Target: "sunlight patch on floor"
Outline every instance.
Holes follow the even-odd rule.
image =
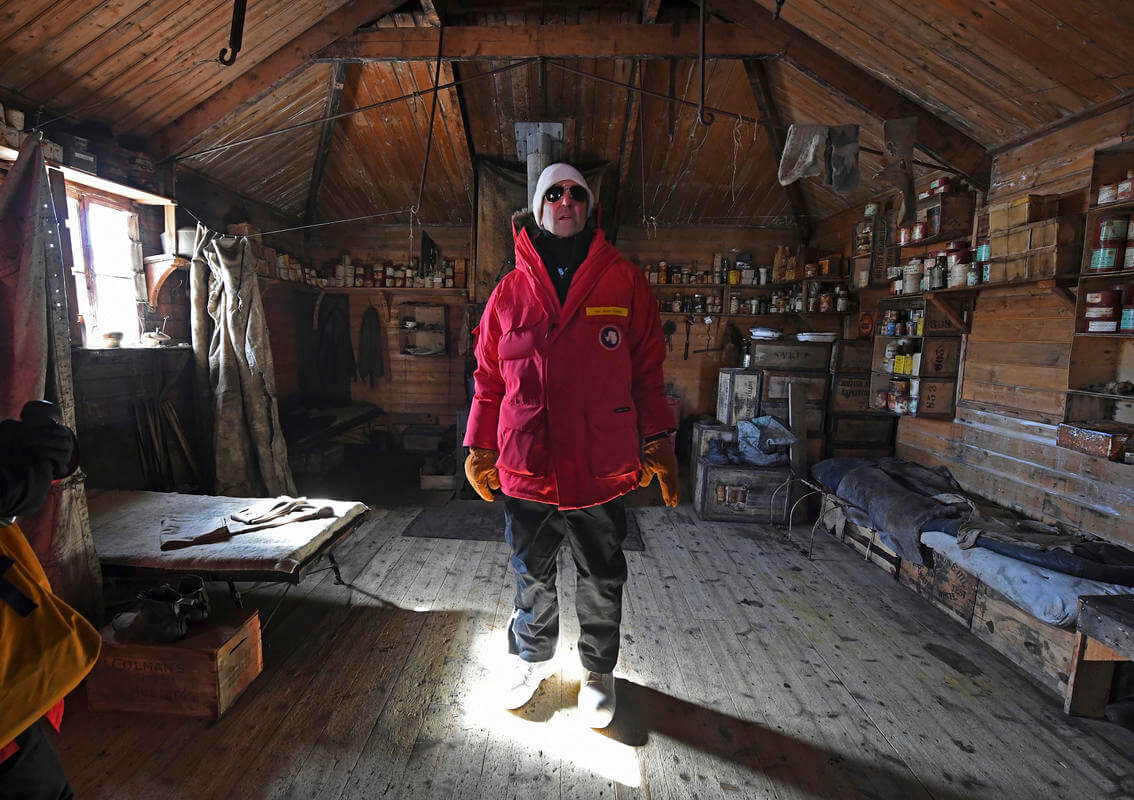
[[[488,729],[522,747],[542,752],[554,760],[570,761],[579,767],[629,787],[638,787],[642,781],[636,750],[585,726],[579,719],[575,704],[577,689],[582,676],[582,668],[573,653],[561,651],[556,660],[559,668],[556,674],[546,680],[529,703],[518,711],[509,711],[500,707],[496,677],[504,673],[509,656],[501,629],[492,629],[475,638],[469,655],[476,667],[469,670],[466,682],[467,692],[463,709],[466,722]]]

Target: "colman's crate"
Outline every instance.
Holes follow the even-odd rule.
[[[695,477],[694,507],[700,519],[710,521],[769,522],[782,520],[786,488],[778,492],[774,518],[769,506],[773,492],[787,481],[792,472],[786,467],[767,468],[747,465],[713,464],[703,457],[698,459]]]
[[[87,696],[91,709],[163,713],[178,716],[218,719],[262,671],[261,633],[258,612],[252,609],[232,609],[214,615],[208,620],[192,628],[185,638],[170,644],[118,641],[110,624],[102,629],[103,647],[98,661],[87,679]]]
[[[737,368],[724,368],[719,371],[717,406],[716,417],[722,424],[734,426],[739,420],[755,418],[759,409],[763,373],[759,370],[749,370]]]

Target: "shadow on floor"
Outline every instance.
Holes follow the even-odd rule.
[[[776,784],[790,786],[805,791],[808,796],[833,800],[853,797],[949,800],[969,800],[990,788],[970,779],[957,787],[929,784],[915,776],[897,756],[883,762],[847,756],[772,727],[723,713],[669,695],[634,682],[617,679],[617,710],[613,723],[600,734],[629,747],[640,748],[648,743],[651,735],[661,736],[697,751],[730,762],[753,776],[763,774]],[[578,691],[578,680],[558,692],[541,690],[529,704],[515,713],[528,722],[547,722],[564,707],[556,698],[574,698]],[[693,777],[676,766],[678,780],[692,781]],[[704,762],[694,762],[696,773],[704,771]]]

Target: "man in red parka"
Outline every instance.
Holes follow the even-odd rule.
[[[576,605],[581,631],[578,648],[585,674],[577,702],[589,726],[607,726],[615,711],[614,667],[618,658],[622,589],[628,572],[621,546],[627,532],[623,495],[658,476],[666,505],[678,505],[677,467],[672,445],[673,419],[665,400],[662,367],[665,351],[656,299],[642,273],[609,243],[594,221],[594,198],[581,172],[562,162],[548,166],[541,174],[532,199],[532,210],[513,216],[516,266],[493,291],[476,332],[476,388],[464,444],[471,449],[465,465],[467,478],[483,499],[492,503],[494,488],[505,494],[506,534],[516,583],[515,608],[508,629],[509,652],[515,657],[505,683],[504,706],[517,709],[529,700],[543,679],[554,673],[553,659],[558,636],[557,553],[566,538],[578,570]]]

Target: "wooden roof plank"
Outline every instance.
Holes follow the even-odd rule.
[[[331,42],[354,31],[358,26],[395,8],[398,0],[351,0],[332,13],[325,17],[271,55],[164,127],[156,135],[159,151],[170,155],[189,145],[199,134],[229,115],[250,104],[303,66],[314,53]]]
[[[750,84],[761,119],[767,121],[769,125],[765,130],[773,144],[773,155],[777,171],[784,150],[784,126],[775,101],[764,62],[756,59],[744,60],[744,68]],[[793,217],[802,239],[806,242],[810,237],[810,224],[808,220],[806,200],[798,183],[794,182],[785,186]]]
[[[778,31],[788,60],[833,90],[883,119],[911,116],[918,118],[918,144],[935,157],[973,179],[978,185],[987,186],[990,169],[990,161],[984,147],[968,135],[879,80],[858,66],[782,22],[770,24],[763,9],[739,0],[715,0],[714,13],[721,13],[753,29]]]

